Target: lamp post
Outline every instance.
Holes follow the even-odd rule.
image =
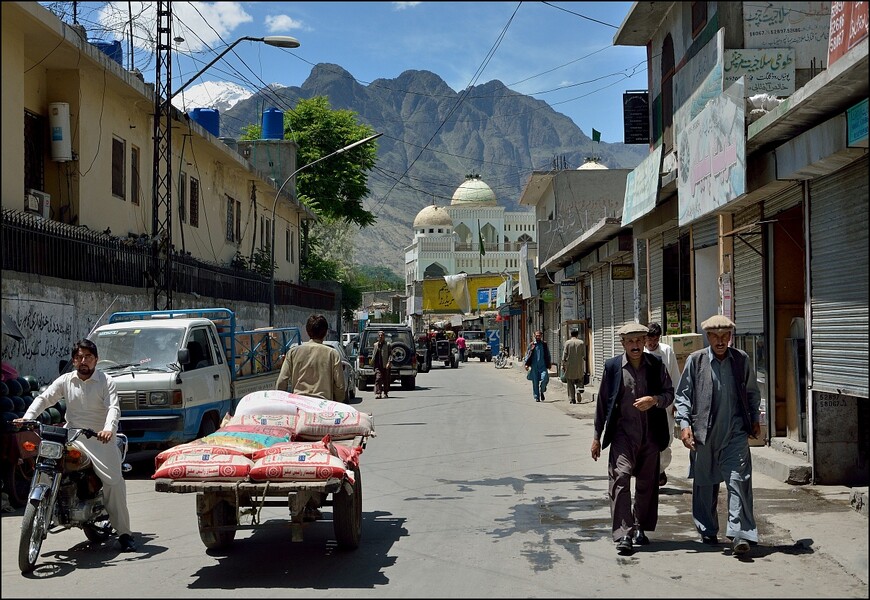
[[[171,92],[171,52],[167,41],[158,43],[157,74],[155,78],[155,100],[152,169],[152,240],[151,273],[154,283],[154,295],[153,308],[157,311],[159,295],[165,294],[167,308],[172,308],[172,227],[171,186],[172,172],[171,157],[172,153],[171,133],[172,113],[171,100],[238,44],[242,41],[255,41],[282,48],[296,48],[300,46],[299,40],[289,36],[276,36],[256,37],[246,36],[236,40],[175,91]],[[171,12],[166,1],[164,10],[162,2],[158,4],[158,30],[161,36],[169,36],[171,29]],[[165,257],[161,260],[161,252],[157,240],[164,246]],[[166,87],[162,84],[165,69]],[[165,94],[166,98],[161,100],[161,94]]]
[[[288,182],[296,176],[299,172],[316,164],[324,160],[342,153],[380,137],[384,133],[378,133],[359,140],[319,158],[297,169],[284,180],[278,190],[275,196],[271,213],[272,217],[270,252],[270,288],[269,327],[274,326],[275,286],[275,243],[276,213],[277,203],[281,193]]]
[[[300,42],[296,38],[289,36],[272,36],[258,37],[246,36],[238,39],[228,46],[211,61],[186,82],[182,85],[167,98],[166,102],[168,102],[195,80],[220,59],[230,51],[238,44],[243,41],[253,41],[262,42],[268,45],[283,48],[296,48],[300,46]]]

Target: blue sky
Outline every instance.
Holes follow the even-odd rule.
[[[380,78],[394,78],[407,70],[428,70],[440,76],[455,91],[496,79],[515,91],[541,99],[572,119],[589,137],[593,127],[602,133],[603,142],[622,142],[623,134],[621,102],[624,90],[646,89],[645,48],[612,46],[613,37],[632,3],[626,2],[219,2],[213,3],[173,1],[174,35],[181,40],[173,57],[173,90],[182,84],[230,44],[241,36],[291,35],[301,42],[300,48],[288,50],[245,41],[207,70],[201,80],[231,81],[251,89],[270,83],[301,86],[316,63],[339,64],[363,85]],[[78,2],[78,20],[94,38],[122,39],[125,67],[129,66],[128,40],[121,36],[129,19],[128,3]],[[134,28],[134,62],[149,82],[154,80],[154,61],[146,49],[152,44],[154,3],[133,2]],[[57,11],[65,10],[71,23],[72,2],[43,2]]]

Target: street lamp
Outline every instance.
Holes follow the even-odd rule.
[[[296,38],[289,36],[272,36],[258,37],[246,36],[238,39],[228,46],[210,62],[176,90],[171,95],[165,102],[168,102],[195,80],[239,43],[243,41],[253,41],[262,42],[268,45],[283,48],[298,48],[301,44]]]
[[[319,158],[297,169],[286,178],[282,183],[277,192],[273,203],[272,214],[271,239],[270,248],[270,295],[269,318],[269,327],[274,326],[274,315],[275,295],[274,291],[275,283],[275,245],[276,213],[277,203],[281,193],[288,182],[296,176],[299,172],[324,160],[342,153],[380,137],[384,133],[378,133],[359,140]]]

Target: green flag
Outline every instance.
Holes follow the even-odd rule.
[[[479,246],[479,252],[481,256],[485,255],[485,248],[483,239],[481,234],[480,227],[480,222],[478,219],[478,224]]]
[[[593,128],[592,131],[592,141],[595,142],[600,142],[601,138],[601,132],[600,132]]]

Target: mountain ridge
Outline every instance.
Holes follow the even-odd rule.
[[[434,72],[408,69],[395,78],[380,78],[364,85],[339,65],[319,62],[300,86],[271,86],[237,102],[222,114],[222,136],[238,137],[246,125],[260,123],[263,110],[273,107],[288,111],[302,98],[326,95],[333,109],[353,110],[361,122],[384,134],[378,141],[378,161],[369,178],[370,197],[364,206],[377,215],[377,223],[356,233],[354,263],[385,265],[401,276],[404,272],[404,254],[413,237],[412,226],[416,214],[428,204],[448,205],[454,191],[471,172],[480,176],[494,191],[500,204],[510,211],[528,210],[518,204],[523,189],[532,171],[551,170],[556,166],[578,168],[594,153],[607,168],[634,168],[648,153],[647,146],[599,142],[594,149],[592,140],[568,117],[554,110],[544,101],[512,91],[497,79],[456,92]]]

